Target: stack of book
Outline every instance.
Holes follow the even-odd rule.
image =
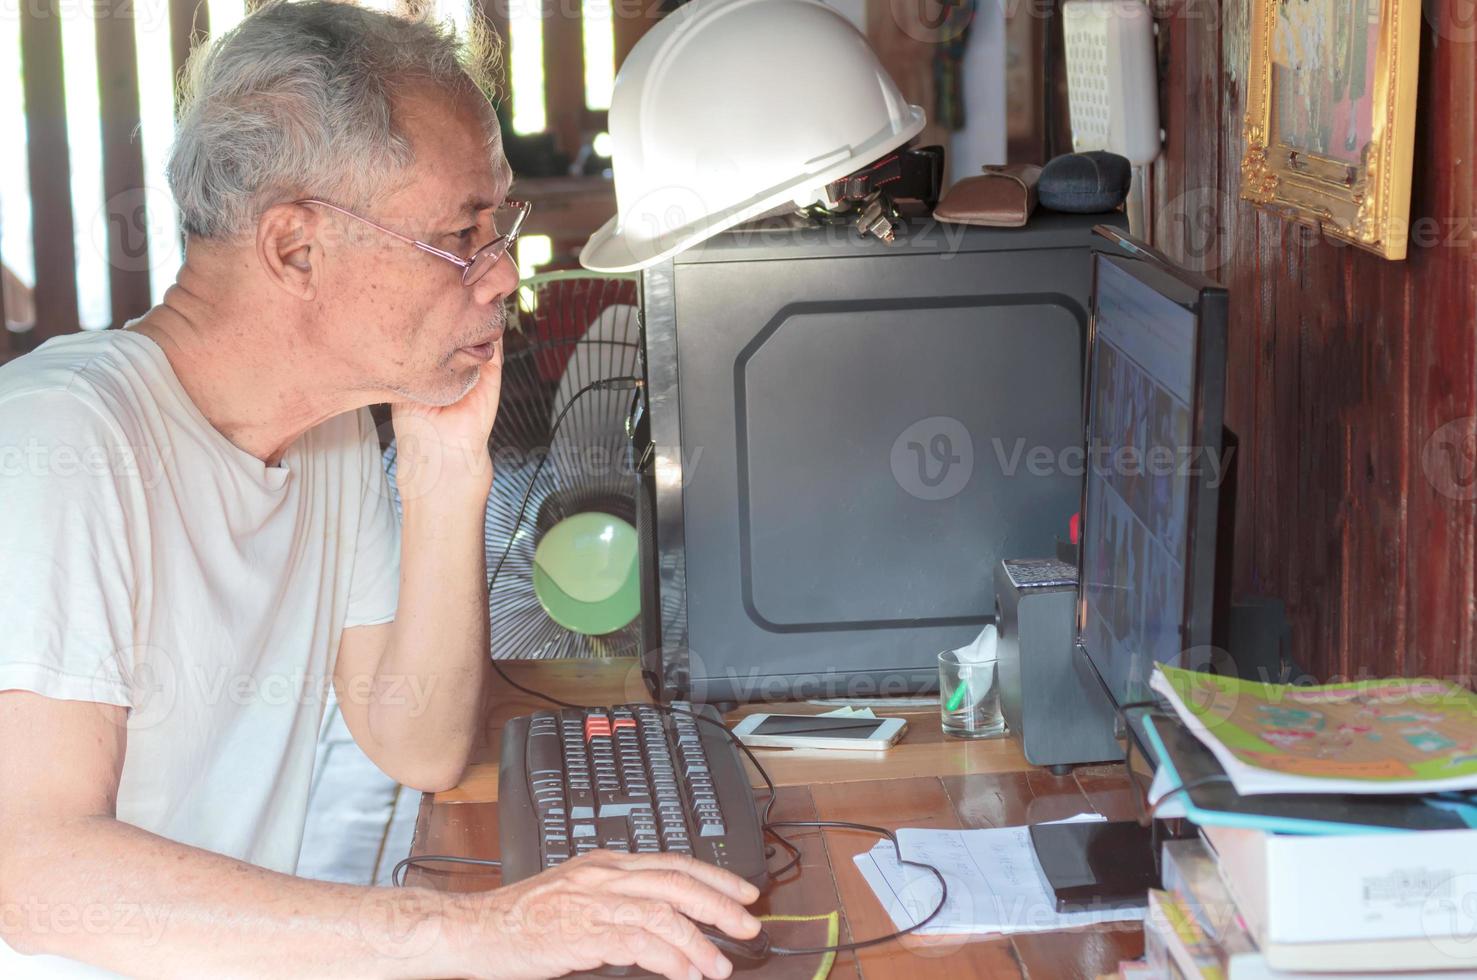
[[[1151,892],[1145,927],[1145,959],[1119,966],[1125,980],[1142,977],[1267,978],[1477,977],[1477,730],[1477,697],[1463,687],[1439,681],[1400,679],[1311,687],[1265,684],[1160,667],[1151,682],[1169,708],[1144,720],[1143,733],[1157,755],[1160,813],[1172,806],[1199,827],[1196,837],[1165,843],[1161,857],[1162,889]]]

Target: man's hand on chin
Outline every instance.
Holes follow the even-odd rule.
[[[492,469],[486,446],[499,408],[504,357],[501,339],[494,344],[493,356],[480,367],[475,386],[457,402],[446,406],[431,406],[410,402],[392,404],[392,419],[397,445],[396,477],[401,499],[407,503],[443,493],[486,495],[492,484]]]
[[[396,480],[401,499],[399,593],[394,621],[345,629],[333,671],[344,719],[358,744],[381,769],[402,783],[435,792],[455,786],[468,762],[481,726],[481,697],[489,661],[489,626],[484,538],[484,513],[493,478],[487,443],[498,409],[503,361],[500,341],[465,396],[444,408],[401,402],[391,407],[397,449]],[[377,692],[412,678],[428,696],[424,698],[376,697],[356,700],[343,692],[360,689],[366,677]]]

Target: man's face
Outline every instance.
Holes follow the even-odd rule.
[[[480,366],[491,357],[504,328],[502,300],[517,287],[518,273],[510,253],[469,288],[461,285],[461,268],[346,217],[332,216],[328,226],[350,238],[330,250],[321,302],[321,343],[348,361],[348,368],[365,388],[387,390],[403,400],[443,406],[457,401],[475,384]],[[364,215],[399,233],[465,258],[495,236],[493,217],[507,190],[498,174],[503,162],[489,155],[484,122],[469,97],[424,88],[413,90],[396,99],[396,123],[414,148],[415,162],[393,191],[371,205]]]

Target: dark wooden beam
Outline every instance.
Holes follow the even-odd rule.
[[[1460,29],[1461,6],[1435,0],[1423,25],[1417,100],[1411,250],[1405,262],[1393,262],[1317,235],[1238,200],[1251,5],[1170,0],[1156,5],[1160,20],[1162,124],[1169,134],[1153,181],[1159,247],[1223,283],[1230,292],[1226,420],[1241,438],[1235,532],[1220,545],[1233,547],[1236,592],[1283,598],[1293,621],[1294,657],[1316,678],[1433,674],[1472,684],[1477,667],[1477,421],[1477,237],[1477,176],[1468,164],[1477,150],[1474,114],[1450,109],[1477,101],[1477,56]]]
[[[661,18],[663,5],[652,0],[610,0],[613,13],[614,43],[615,47],[614,62],[617,73],[634,46]]]
[[[581,147],[585,104],[583,58],[583,27],[579,5],[563,0],[544,0],[543,41],[546,108],[548,127],[554,134],[557,148],[573,160]]]
[[[20,5],[20,22],[23,90],[28,124],[27,154],[33,219],[33,241],[37,278],[35,296],[37,320],[34,332],[36,341],[77,329],[79,320],[75,278],[76,271],[61,40],[62,9],[59,0],[33,0]]]
[[[146,312],[150,306],[149,239],[143,159],[139,128],[141,119],[134,28],[134,0],[94,0],[95,28],[101,119],[103,178],[107,255],[109,265],[112,326],[121,327],[125,321]]]

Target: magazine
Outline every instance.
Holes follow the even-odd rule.
[[[1394,678],[1314,686],[1263,683],[1157,665],[1149,686],[1167,699],[1182,722],[1214,753],[1238,793],[1245,795],[1277,793],[1427,793],[1477,790],[1477,694],[1453,683],[1428,678]]]

